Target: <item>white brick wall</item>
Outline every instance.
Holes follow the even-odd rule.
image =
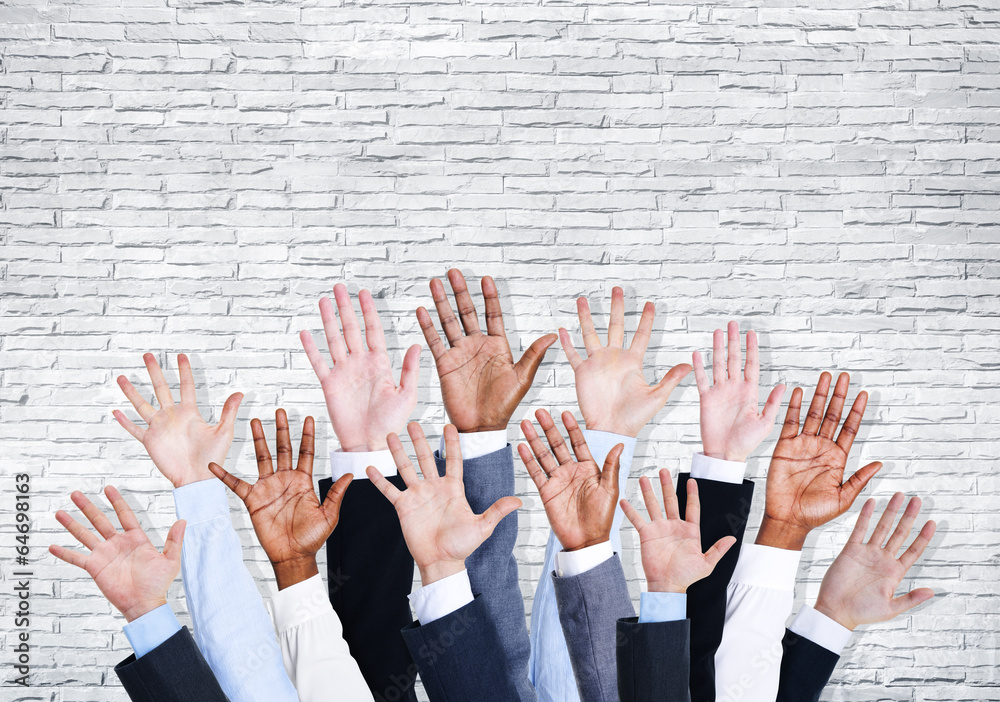
[[[230,390],[247,391],[231,466],[251,472],[247,419],[286,406],[296,427],[307,412],[325,418],[321,395],[294,332],[320,328],[316,300],[339,280],[372,289],[390,326],[394,353],[420,338],[412,309],[429,301],[427,279],[455,263],[469,275],[496,275],[516,347],[561,324],[575,330],[574,297],[584,293],[605,314],[611,285],[624,283],[632,311],[651,298],[660,309],[650,364],[656,372],[710,346],[710,331],[732,317],[761,331],[766,381],[812,385],[821,370],[848,370],[873,399],[851,466],[879,458],[887,465],[868,491],[884,501],[895,489],[921,493],[942,529],[910,580],[946,593],[927,607],[856,637],[825,698],[831,701],[998,699],[1000,526],[998,490],[1000,367],[1000,7],[995,0],[838,0],[819,9],[782,2],[685,5],[646,3],[397,2],[221,5],[193,0],[61,3],[13,2],[0,8],[0,277],[0,443],[5,496],[17,470],[35,475],[35,673],[33,694],[0,687],[0,698],[83,702],[125,699],[111,668],[129,650],[116,617],[88,579],[43,552],[50,540],[69,543],[51,516],[77,487],[93,494],[108,481],[120,486],[162,538],[173,514],[167,484],[110,415],[127,404],[112,380],[119,372],[142,380],[141,352],[192,353],[204,402],[216,412]],[[690,380],[642,435],[634,474],[683,467],[698,444],[696,391]],[[520,475],[522,588],[528,598],[539,574],[546,523],[528,479]],[[535,406],[574,407],[572,375],[561,351],[552,351],[517,419]],[[854,519],[850,515],[809,540],[798,598],[809,600]],[[442,416],[435,375],[425,351],[417,417],[439,427]],[[10,598],[0,598],[4,677],[11,655]],[[626,531],[626,564],[639,589],[635,534]],[[775,433],[751,461],[751,472],[762,479]],[[0,561],[10,563],[13,536],[4,517]],[[259,549],[249,552],[263,584],[270,572]],[[235,510],[248,548],[254,543],[242,508]],[[329,425],[321,421],[321,452],[329,443]]]

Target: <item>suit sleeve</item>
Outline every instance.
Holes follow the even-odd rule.
[[[775,702],[818,702],[820,696],[839,660],[839,655],[790,630],[786,630],[782,643],[782,655],[777,696]]]
[[[327,542],[327,583],[330,601],[343,627],[343,637],[370,690],[378,698],[415,702],[414,684],[417,671],[399,631],[412,621],[407,595],[412,591],[414,563],[405,543],[394,507],[368,479],[355,479],[348,488],[341,507],[338,525]],[[320,496],[324,497],[334,481],[329,478],[319,481]],[[406,490],[402,479],[398,475],[387,478],[397,489]]]
[[[617,621],[617,634],[619,645],[617,649],[617,679],[620,702],[691,702],[688,688],[690,659],[689,654],[690,620],[682,620],[653,623],[639,623],[636,617]]]
[[[571,578],[552,575],[560,622],[568,650],[581,702],[618,702],[618,677],[615,663],[617,646],[616,629],[618,620],[633,617],[635,612],[631,602],[620,558],[617,554],[595,567]]]
[[[138,658],[133,655],[119,663],[114,670],[130,698],[134,702],[189,702],[194,699],[203,702],[229,702],[208,664],[202,655],[188,629],[184,627],[159,645]]]
[[[411,623],[402,630],[402,636],[417,667],[430,702],[465,702],[488,699],[492,702],[519,702],[523,699],[516,679],[511,676],[511,671],[496,654],[502,645],[497,628],[484,598],[481,594],[464,606],[426,625]]]
[[[739,552],[751,507],[754,485],[750,480],[734,483],[703,479],[697,479],[701,509],[701,522],[700,526],[702,546],[707,549],[724,536],[734,536],[738,541],[718,563],[711,575],[691,585],[688,589],[688,615],[691,630],[690,649],[690,695],[693,702],[714,702],[716,698],[715,681],[715,655],[722,639],[726,613],[727,589],[739,557]],[[686,511],[686,484],[690,474],[680,474],[677,484],[677,494],[680,514],[683,519]]]

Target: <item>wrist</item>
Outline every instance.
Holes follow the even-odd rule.
[[[319,572],[315,555],[309,557],[305,557],[277,562],[272,562],[272,566],[279,591],[315,576]]]
[[[417,564],[421,579],[421,584],[425,587],[430,584],[456,574],[466,569],[464,560],[460,561],[450,561],[439,561],[427,564]]]
[[[607,532],[589,539],[583,539],[578,541],[571,539],[564,541],[560,538],[560,542],[563,546],[563,551],[568,552],[573,552],[605,543],[609,543],[610,539],[610,529]]]
[[[642,427],[637,428],[620,423],[609,421],[599,421],[601,420],[590,421],[584,416],[585,428],[589,431],[595,431],[635,438]]]
[[[130,623],[156,609],[166,604],[166,596],[136,604],[120,610],[128,623]]]
[[[857,623],[842,610],[835,605],[826,603],[823,599],[821,592],[813,608],[845,628],[852,631],[856,628]]]
[[[669,581],[647,581],[647,588],[648,592],[686,594],[687,585],[683,585]]]
[[[702,453],[707,457],[719,460],[734,462],[746,462],[749,454],[739,451],[731,450],[727,449],[710,451],[710,450],[704,447]]]
[[[755,540],[755,544],[788,550],[801,551],[804,545],[805,540],[811,529],[768,517],[765,513]]]
[[[341,451],[348,453],[374,452],[387,450],[387,443],[383,437],[383,441],[369,440],[365,443],[357,444],[341,441],[340,444]]]

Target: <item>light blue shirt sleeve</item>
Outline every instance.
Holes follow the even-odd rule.
[[[531,615],[529,677],[536,691],[539,702],[579,702],[579,695],[559,617],[551,574],[557,569],[556,554],[563,548],[550,529],[540,580],[537,585]],[[619,461],[619,491],[624,496],[637,442],[635,438],[601,431],[585,430],[584,436],[595,462],[601,467],[613,447],[620,442],[625,445]],[[623,515],[620,506],[616,505],[610,538],[614,553],[621,553],[620,531]]]
[[[675,621],[686,619],[687,595],[682,593],[642,592],[640,598],[639,623],[651,623]]]
[[[196,642],[230,702],[298,702],[297,693],[287,674],[273,624],[252,577],[244,565],[240,540],[232,524],[226,488],[222,482],[214,479],[193,483],[173,490],[177,517],[187,521],[182,554],[182,574]]]
[[[165,604],[124,625],[124,632],[130,643],[137,659],[160,645],[179,631],[182,627],[168,604]]]

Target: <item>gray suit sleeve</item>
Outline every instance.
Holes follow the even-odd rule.
[[[689,653],[690,619],[653,623],[638,623],[637,618],[621,619],[617,624],[619,645],[617,653],[618,687],[620,702],[659,702],[665,700],[672,702],[690,702],[689,682],[690,657]]]
[[[561,578],[552,574],[558,610],[580,696],[581,702],[618,702],[618,688],[616,659],[617,647],[616,625],[619,619],[633,617],[635,613],[629,594],[620,558],[616,555],[596,567],[577,576]]]

